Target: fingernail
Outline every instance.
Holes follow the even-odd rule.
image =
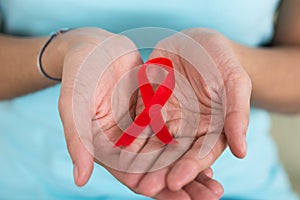
[[[73,172],[74,180],[75,184],[77,184],[78,176],[78,168],[75,163],[73,167]]]

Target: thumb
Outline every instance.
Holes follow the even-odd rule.
[[[231,151],[236,157],[241,158],[245,157],[247,149],[246,140],[246,132],[248,127],[250,110],[250,106],[251,90],[252,88],[250,79],[246,73],[242,68],[232,69],[237,71],[236,73],[232,73],[224,80],[226,95],[225,100],[226,98],[225,120],[224,129],[227,141]]]
[[[64,132],[66,140],[67,147],[73,163],[73,169],[74,181],[77,186],[81,186],[85,185],[88,181],[90,177],[93,170],[94,157],[88,150],[86,147],[90,143],[88,139],[91,134],[91,127],[85,124],[82,126],[76,126],[76,121],[75,121],[72,106],[73,101],[72,100],[72,95],[66,95],[62,89],[60,98],[59,103],[59,107],[60,115],[64,129]],[[77,128],[85,126],[85,134],[88,133],[87,136],[79,135]],[[79,121],[85,123],[90,123],[89,120],[85,120],[88,118],[83,118]],[[82,116],[85,116],[87,114],[82,113]]]

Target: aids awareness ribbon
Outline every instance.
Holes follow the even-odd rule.
[[[158,57],[148,61],[142,65],[138,72],[138,84],[139,88],[145,108],[136,118],[130,126],[126,129],[118,140],[115,144],[116,147],[121,146],[129,146],[142,132],[149,124],[151,128],[156,136],[165,144],[176,143],[175,139],[173,137],[168,130],[163,119],[162,115],[161,110],[171,96],[175,86],[175,79],[173,66],[171,60],[162,57]],[[168,73],[158,88],[155,93],[147,77],[146,70],[149,65],[155,65],[165,69]]]

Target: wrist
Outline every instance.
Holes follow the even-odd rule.
[[[45,49],[42,56],[43,70],[44,68],[45,73],[51,77],[59,79],[62,79],[64,60],[68,53],[81,46],[81,47],[85,46],[96,45],[100,42],[106,38],[112,35],[112,34],[108,32],[98,28],[79,28],[81,29],[76,29],[66,32],[61,32],[51,39],[48,38],[50,37],[44,38],[44,44],[47,45]],[[48,45],[47,41],[49,42]]]
[[[62,78],[62,72],[64,56],[64,49],[60,43],[59,42],[57,38],[54,38],[50,43],[45,46],[48,41],[49,41],[49,37],[42,38],[43,42],[43,46],[39,49],[45,48],[43,53],[39,55],[41,60],[40,64],[40,68],[44,70],[45,74],[46,74],[51,77],[58,79]]]
[[[245,46],[244,46],[233,41],[229,40],[230,45],[236,57],[245,71],[246,71],[251,80],[255,73],[255,66],[254,66],[250,64],[251,62],[249,59],[251,58],[252,50],[252,48]]]

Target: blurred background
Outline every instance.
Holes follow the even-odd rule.
[[[293,185],[294,190],[300,195],[300,154],[299,156],[300,148],[300,115],[294,116],[288,116],[276,114],[271,114],[273,123],[271,132],[274,137],[275,141],[277,142],[280,158],[288,172],[291,181]]]

